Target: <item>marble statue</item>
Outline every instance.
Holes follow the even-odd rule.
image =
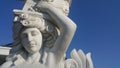
[[[71,0],[26,0],[24,5],[23,10],[19,10],[15,9],[14,12],[15,15],[13,29],[13,37],[14,41],[12,45],[13,45],[12,50],[11,48],[10,53],[6,59],[6,62],[0,66],[2,67],[0,68],[24,68],[28,67],[33,68],[93,68],[93,66],[91,58],[91,54],[89,53],[85,55],[83,51],[82,50],[76,51],[76,49],[73,49],[71,53],[71,57],[70,59],[66,59],[66,52],[73,37],[77,27],[75,23],[69,18],[67,16],[69,12],[69,7],[71,4]]]

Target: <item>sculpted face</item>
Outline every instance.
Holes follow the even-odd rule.
[[[42,35],[40,31],[36,28],[28,28],[24,30],[21,34],[21,42],[23,46],[26,50],[27,52],[32,54],[38,52],[40,49],[42,45]]]

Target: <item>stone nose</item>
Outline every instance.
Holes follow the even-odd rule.
[[[27,38],[28,36],[28,40],[29,42],[33,40],[33,36],[32,38],[31,34],[28,34]]]

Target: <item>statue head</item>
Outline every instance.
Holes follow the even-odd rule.
[[[15,15],[15,18],[13,28],[13,39],[14,37],[13,49],[14,53],[15,51],[24,50],[25,50],[30,53],[38,52],[39,51],[43,49],[45,48],[43,47],[52,48],[58,35],[58,33],[57,28],[52,24],[48,22],[52,22],[46,18],[42,14],[34,12],[30,12],[26,11],[28,12],[17,10],[14,11]]]
[[[24,28],[24,30],[22,30],[22,32],[20,34],[21,43],[22,45],[28,53],[33,54],[37,52],[39,52],[39,51],[42,46],[42,35],[40,31],[36,28]]]

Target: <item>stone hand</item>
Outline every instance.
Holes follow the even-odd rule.
[[[72,61],[70,61],[66,60],[68,61],[66,65],[67,67],[66,68],[93,68],[93,64],[91,58],[91,54],[89,53],[86,54],[86,56],[82,50],[80,50],[77,52],[74,48],[71,53],[71,59],[68,59]],[[68,64],[68,62],[69,62],[69,63]],[[69,64],[69,67],[68,66]]]

